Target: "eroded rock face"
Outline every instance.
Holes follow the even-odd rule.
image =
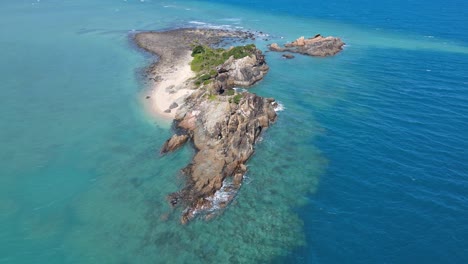
[[[322,57],[335,55],[340,52],[345,44],[340,38],[332,37],[324,37],[319,34],[314,37],[306,39],[303,36],[294,41],[290,43],[285,44],[283,48],[278,45],[279,44],[274,43],[269,46],[270,51],[283,52],[292,52],[304,54],[312,56],[322,56]]]
[[[192,219],[198,214],[203,214],[208,218],[217,209],[226,205],[232,200],[242,181],[243,176],[247,169],[245,164],[254,152],[254,146],[263,131],[269,127],[276,119],[276,114],[274,110],[275,103],[274,99],[261,97],[250,93],[243,93],[239,103],[229,102],[230,96],[220,96],[215,100],[207,100],[204,93],[198,92],[187,98],[188,103],[184,113],[177,118],[178,128],[185,130],[193,142],[197,151],[190,165],[182,170],[187,177],[187,186],[180,191],[169,196],[172,206],[182,204],[186,207],[181,219],[181,223],[186,223]],[[221,204],[215,197],[223,187],[227,193]]]
[[[225,90],[231,88],[235,86],[250,86],[254,84],[260,80],[265,76],[269,69],[269,68],[265,61],[265,58],[261,51],[257,49],[251,56],[247,56],[243,58],[239,59],[235,59],[231,56],[226,62],[217,68],[218,74],[215,79],[214,85],[214,89],[219,93],[221,93]]]

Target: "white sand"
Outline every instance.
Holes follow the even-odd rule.
[[[183,103],[185,98],[190,95],[193,91],[190,87],[188,80],[191,78],[195,77],[195,73],[191,69],[189,64],[192,59],[190,50],[186,55],[181,58],[177,61],[174,61],[174,66],[170,68],[160,69],[159,75],[163,78],[156,82],[150,87],[149,94],[149,106],[152,113],[160,117],[173,120],[178,109]],[[165,112],[174,102],[180,106],[172,109],[169,113]]]

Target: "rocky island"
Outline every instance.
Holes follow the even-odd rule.
[[[292,42],[285,44],[284,47],[280,47],[276,42],[268,46],[271,51],[282,52],[290,52],[303,54],[313,56],[319,56],[323,57],[336,55],[338,53],[342,50],[345,43],[339,38],[328,36],[330,37],[324,37],[318,34],[313,37],[307,38],[301,37]],[[286,54],[285,57],[289,59],[291,55]]]
[[[213,47],[227,39],[250,39],[252,35],[248,32],[205,29],[180,29],[166,32],[147,32],[135,34],[135,40],[138,46],[159,56],[159,61],[149,68],[148,75],[155,83],[151,95],[145,97],[154,101],[157,113],[173,120],[175,133],[164,145],[161,150],[162,154],[174,151],[188,141],[193,142],[196,152],[191,162],[182,171],[186,178],[186,183],[182,190],[168,195],[168,200],[173,207],[183,206],[181,222],[185,224],[198,215],[207,219],[215,215],[218,210],[225,207],[231,202],[240,186],[247,170],[246,163],[254,152],[254,146],[260,136],[277,118],[275,109],[277,105],[274,99],[261,97],[252,93],[236,91],[235,87],[249,87],[262,79],[269,70],[262,52],[253,45],[238,46],[227,49]]]

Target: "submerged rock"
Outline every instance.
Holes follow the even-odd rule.
[[[295,56],[291,54],[283,54],[282,57],[286,59],[291,59],[295,58]]]
[[[340,52],[345,44],[340,38],[332,37],[324,37],[319,34],[311,38],[304,38],[303,36],[290,43],[285,44],[284,47],[280,47],[278,44],[274,43],[268,46],[271,51],[282,52],[291,52],[303,54],[313,56],[322,56],[322,57],[335,55]]]

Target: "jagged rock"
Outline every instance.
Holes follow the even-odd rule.
[[[179,105],[175,102],[173,103],[169,106],[169,110],[170,108],[171,110],[178,107]]]
[[[167,113],[171,113],[171,109],[167,109],[163,112]]]
[[[283,54],[282,57],[286,59],[290,59],[295,58],[295,56],[291,54]]]
[[[271,51],[278,51],[280,52],[284,50],[276,43],[274,43],[270,45],[269,48]]]
[[[250,86],[254,84],[260,80],[265,76],[269,69],[269,68],[265,61],[265,57],[260,50],[256,49],[256,51],[252,55],[239,59],[235,59],[231,56],[227,61],[217,68],[218,73],[215,79],[214,84],[214,88],[218,93],[222,93],[225,90],[231,87],[238,86]]]
[[[181,135],[174,135],[169,139],[166,141],[161,150],[162,155],[163,154],[174,151],[175,150],[181,147],[189,138],[189,136],[185,134]]]
[[[290,43],[285,44],[283,49],[278,44],[274,43],[268,46],[271,51],[284,52],[286,51],[291,52],[304,54],[312,56],[321,56],[323,57],[328,56],[332,56],[340,52],[345,44],[340,38],[332,37],[324,37],[319,34],[311,38],[305,39],[303,36]]]

